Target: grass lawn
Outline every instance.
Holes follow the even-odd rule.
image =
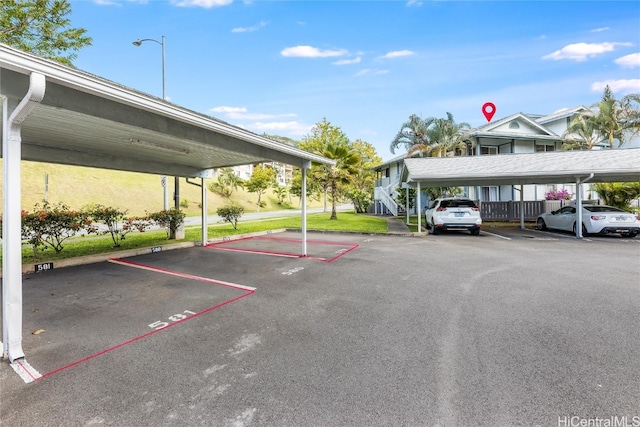
[[[110,234],[99,236],[92,235],[71,238],[63,243],[64,248],[61,252],[57,253],[52,249],[37,252],[34,257],[32,246],[23,246],[22,251],[23,264],[38,262],[52,261],[61,259],[147,247],[152,247],[164,244],[179,242],[175,240],[168,241],[165,230],[153,230],[142,233],[136,232],[129,233],[118,248],[114,248]],[[338,212],[338,220],[329,220],[330,213],[307,214],[307,230],[379,233],[387,233],[386,219],[364,215],[359,215],[352,212]],[[243,222],[239,222],[237,230],[229,223],[210,225],[208,229],[208,235],[210,239],[241,234],[245,234],[278,229],[300,229],[302,220],[300,216]],[[185,228],[185,237],[182,241],[201,241],[201,227],[197,226]]]

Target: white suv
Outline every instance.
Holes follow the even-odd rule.
[[[479,209],[473,200],[465,198],[452,197],[454,198],[439,198],[433,201],[425,213],[425,223],[427,227],[431,229],[432,234],[437,234],[442,230],[455,230],[464,229],[469,230],[472,235],[479,235],[480,229],[482,222],[480,215]]]

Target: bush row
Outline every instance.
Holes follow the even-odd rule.
[[[90,205],[78,211],[72,210],[66,205],[62,203],[52,204],[46,201],[41,204],[36,204],[32,212],[22,210],[21,225],[21,235],[22,239],[35,247],[33,251],[51,248],[56,252],[63,251],[63,242],[77,234],[83,232],[87,234],[110,234],[115,247],[119,247],[128,233],[135,231],[143,232],[155,225],[166,229],[168,238],[175,235],[176,230],[184,223],[185,214],[177,208],[150,213],[145,216],[127,216],[128,211],[97,204]],[[2,217],[0,217],[0,233],[2,229]]]

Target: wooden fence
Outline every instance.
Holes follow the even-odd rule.
[[[520,220],[520,207],[521,205],[519,201],[477,201],[483,221],[505,221],[507,222]],[[543,200],[539,201],[523,201],[525,221],[535,221],[538,215],[542,213],[548,213],[559,208],[568,203],[568,201],[554,200]]]

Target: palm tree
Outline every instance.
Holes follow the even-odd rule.
[[[629,94],[619,101],[614,97],[609,86],[605,86],[602,100],[594,106],[599,110],[595,118],[598,125],[598,129],[601,134],[605,135],[609,142],[609,148],[614,149],[614,139],[619,141],[618,146],[622,146],[626,141],[629,132],[633,135],[640,132],[640,109],[638,106],[640,103],[640,94]]]
[[[321,154],[325,157],[336,161],[335,165],[321,165],[313,168],[312,173],[318,182],[324,187],[329,189],[331,193],[332,203],[332,211],[330,219],[337,219],[337,202],[340,186],[349,184],[358,172],[358,167],[361,161],[360,156],[351,150],[347,144],[338,144],[328,143],[325,147]]]
[[[409,120],[401,125],[400,130],[392,141],[390,147],[391,153],[395,154],[395,150],[402,145],[407,151],[411,150],[414,146],[428,147],[429,143],[428,134],[428,129],[434,119],[435,118],[428,118],[424,120],[415,114],[410,116]]]
[[[466,151],[467,145],[466,139],[464,135],[464,130],[469,129],[470,125],[466,122],[456,123],[451,113],[447,112],[447,118],[431,118],[427,132],[428,144],[422,145],[415,145],[408,150],[408,157],[417,152],[423,152],[425,155],[435,157],[445,157]]]
[[[600,131],[600,127],[594,115],[590,112],[585,112],[579,114],[572,119],[562,137],[563,141],[562,150],[590,150],[596,145],[606,139]]]
[[[635,93],[627,95],[620,100],[621,107],[623,111],[623,119],[627,127],[627,128],[631,130],[631,136],[640,134],[640,93]]]

